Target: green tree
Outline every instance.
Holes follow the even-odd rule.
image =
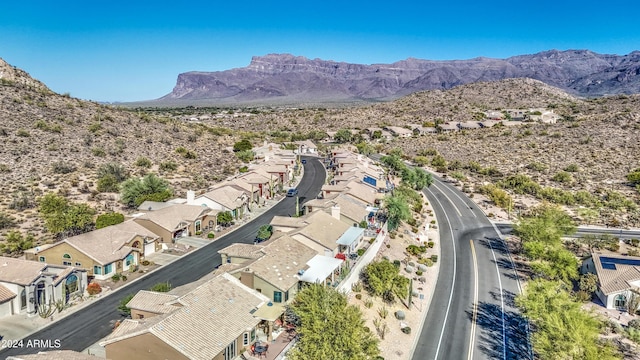
[[[382,136],[382,131],[380,130],[374,130],[374,131],[371,137],[373,139],[380,139]]]
[[[77,204],[71,203],[64,197],[51,193],[49,193],[40,198],[39,205],[39,210],[44,220],[47,230],[57,236],[71,236],[93,230],[94,225],[94,216],[96,211],[87,204]]]
[[[438,154],[434,156],[431,162],[431,165],[436,168],[442,168],[446,167],[447,163],[445,159],[442,155]]]
[[[253,147],[252,143],[247,139],[243,139],[243,140],[236,142],[233,146],[233,151],[236,152],[251,150]]]
[[[532,339],[533,348],[537,359],[545,360],[566,359],[590,359],[607,360],[618,359],[621,357],[610,343],[599,340],[600,330],[602,323],[591,314],[581,310],[581,304],[574,299],[567,284],[560,281],[551,281],[543,279],[537,279],[529,282],[525,292],[516,298],[516,303],[524,315],[530,322],[533,330]]]
[[[225,225],[230,223],[233,221],[233,217],[232,213],[228,211],[224,211],[217,214],[217,223],[221,225]]]
[[[580,276],[579,283],[578,282],[579,288],[580,290],[592,295],[593,294],[595,293],[597,289],[598,279],[597,275],[592,273],[588,273]]]
[[[414,189],[417,190],[421,190],[432,185],[430,184],[433,184],[433,178],[431,174],[420,168],[415,168],[415,178]]]
[[[380,160],[383,164],[389,168],[391,174],[402,174],[406,167],[406,166],[399,155],[394,154],[392,155],[383,156]]]
[[[27,249],[32,248],[35,240],[34,235],[29,233],[25,236],[18,231],[14,230],[6,234],[5,243],[0,243],[0,250],[5,253],[12,254],[20,254]]]
[[[407,202],[404,197],[395,195],[386,196],[383,203],[383,207],[385,208],[387,215],[387,220],[389,232],[397,229],[401,221],[405,221],[411,218],[411,211]]]
[[[260,227],[257,233],[257,239],[264,240],[265,240],[270,238],[272,234],[273,228],[270,224],[265,224]]]
[[[172,196],[172,192],[167,181],[154,174],[149,174],[141,178],[131,178],[122,183],[121,188],[121,202],[122,202],[130,207],[136,207],[146,200],[160,201],[164,201],[168,199]]]
[[[119,183],[114,175],[108,174],[98,178],[96,188],[98,192],[119,192]]]
[[[13,217],[3,212],[0,212],[0,229],[3,229],[10,228],[16,225]]]
[[[334,136],[334,141],[338,143],[347,143],[352,141],[353,136],[350,129],[343,128],[343,129],[338,130]]]
[[[374,359],[379,355],[378,342],[371,331],[367,329],[360,309],[353,305],[349,305],[345,296],[334,289],[320,284],[312,284],[300,290],[289,309],[301,324],[296,329],[301,336],[299,342],[287,353],[287,358],[293,360],[310,360],[321,359],[344,360],[359,360]]]
[[[127,305],[131,300],[134,296],[134,294],[128,294],[122,299],[121,300],[117,308],[121,313],[127,316],[131,316],[131,310]]]
[[[365,155],[365,156],[370,154],[375,153],[375,148],[368,143],[366,142],[359,142],[356,146],[357,149],[359,154]]]
[[[119,183],[127,179],[129,175],[127,170],[122,164],[116,163],[108,163],[103,165],[98,169],[97,174],[98,178],[101,178],[105,176],[112,175],[118,183]]]
[[[396,297],[403,299],[407,297],[409,290],[409,279],[403,276],[399,273],[400,269],[387,260],[381,260],[372,262],[366,266],[361,275],[364,283],[368,291],[374,295],[378,296],[382,296],[385,301],[394,302]]]
[[[545,204],[534,209],[531,215],[521,218],[514,226],[514,233],[520,237],[522,242],[533,241],[540,241],[549,246],[559,246],[561,243],[561,237],[575,233],[576,229],[575,223],[569,215],[560,208],[553,205]]]
[[[117,224],[124,222],[124,215],[120,213],[113,212],[109,212],[111,213],[102,214],[97,217],[96,222],[96,229],[100,229],[109,226]]]

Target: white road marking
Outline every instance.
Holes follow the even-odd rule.
[[[503,345],[503,359],[506,359],[506,327],[504,303],[503,290],[499,269],[496,258],[495,253],[490,240],[488,240],[491,250],[494,262],[496,269],[499,285],[500,291],[501,311],[502,315],[502,339]]]
[[[437,188],[449,201],[455,209],[459,216],[462,217],[462,215],[460,211],[453,201],[445,194],[443,190],[434,183],[433,186]]]
[[[456,262],[456,249],[455,242],[453,238],[453,230],[451,226],[451,223],[446,213],[442,204],[433,193],[427,188],[426,190],[430,192],[433,196],[433,197],[443,210],[443,213],[448,222],[453,248],[453,272],[452,281],[449,298],[444,320],[439,339],[434,360],[437,360],[440,350],[449,313],[453,296],[453,291],[455,286],[456,270],[457,265]]]
[[[474,293],[472,317],[472,324],[470,338],[470,343],[468,353],[468,360],[473,359],[473,355],[475,343],[475,336],[477,325],[477,318],[478,296],[478,286],[479,288],[478,279],[478,271],[477,258],[473,241],[474,240],[470,239],[470,244],[473,262],[474,268]]]

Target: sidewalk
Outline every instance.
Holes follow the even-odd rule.
[[[141,276],[125,282],[119,282],[117,286],[103,287],[103,291],[99,294],[95,296],[83,296],[81,300],[77,300],[68,308],[59,313],[57,312],[49,318],[44,319],[37,315],[19,314],[0,318],[0,334],[6,340],[17,340],[26,337],[83,308],[101,297],[109,295],[120,286],[134,282],[145,276]],[[265,200],[264,204],[260,206],[254,205],[251,212],[246,213],[244,218],[236,222],[234,226],[215,233],[216,237],[210,241],[215,241],[226,235],[231,233],[240,228],[245,224],[267,211],[287,197],[281,194],[277,194],[271,199]],[[104,349],[96,343],[83,352],[88,353],[105,358]],[[297,186],[303,177],[304,171],[297,176],[294,186]],[[176,257],[162,266],[166,266],[179,259],[180,255]],[[146,275],[161,267],[161,266],[153,266],[155,267],[143,275]],[[199,248],[192,248],[191,251],[197,251]]]

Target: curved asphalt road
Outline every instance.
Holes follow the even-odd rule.
[[[140,279],[116,290],[108,296],[102,298],[69,316],[63,318],[43,329],[25,338],[24,342],[25,346],[28,340],[48,340],[52,343],[56,340],[60,340],[60,348],[78,351],[82,351],[109,334],[112,330],[114,322],[123,318],[116,309],[120,301],[127,294],[135,293],[140,290],[147,289],[159,282],[168,282],[177,287],[194,281],[209,273],[221,264],[221,258],[217,251],[233,243],[252,243],[259,227],[270,222],[273,216],[278,215],[284,216],[291,215],[295,212],[295,198],[286,198],[272,208],[250,222],[231,233],[201,248],[187,254],[171,264],[162,267]],[[316,197],[325,181],[326,173],[323,164],[314,157],[301,157],[308,161],[304,166],[304,176],[298,187],[300,204]],[[40,348],[25,348],[0,350],[0,358],[49,350],[54,349]]]
[[[531,359],[526,330],[527,326],[514,303],[514,297],[521,291],[508,253],[492,224],[483,213],[464,193],[434,177],[434,184],[424,191],[435,211],[439,226],[441,247],[440,270],[435,291],[413,355],[414,360],[435,359]]]

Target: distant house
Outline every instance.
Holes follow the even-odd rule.
[[[413,129],[413,131],[414,135],[418,135],[420,136],[429,134],[433,134],[437,133],[437,129],[434,127],[424,127],[420,126]]]
[[[413,131],[409,129],[403,127],[393,126],[388,126],[384,128],[384,130],[388,131],[394,136],[400,137],[403,138],[410,137],[413,135]]]
[[[607,255],[592,253],[590,258],[584,261],[581,268],[581,273],[593,273],[597,275],[598,279],[598,286],[596,294],[607,309],[617,309],[626,310],[628,302],[632,296],[640,290],[640,257],[630,256],[624,256],[615,254]]]
[[[464,122],[460,122],[458,125],[460,129],[465,130],[470,130],[477,129],[481,128],[481,125],[476,121],[468,121]]]
[[[0,318],[17,314],[26,314],[35,315],[39,305],[51,305],[61,300],[65,305],[73,294],[83,294],[88,283],[87,272],[76,267],[51,265],[46,263],[5,257],[0,257]]]
[[[312,141],[308,140],[303,140],[305,141],[298,141],[294,143],[298,146],[298,150],[299,154],[307,154],[314,155],[318,153],[318,151],[317,147]]]
[[[73,266],[87,270],[88,276],[93,276],[99,279],[107,279],[116,273],[129,271],[130,267],[138,264],[141,257],[151,254],[159,249],[160,235],[133,220],[129,220],[119,224],[109,226],[65,239],[54,244],[40,246],[25,251],[26,260],[36,261],[65,266]]]
[[[438,125],[440,131],[445,132],[453,132],[458,131],[460,130],[457,123],[446,123]]]
[[[176,238],[184,236],[194,235],[203,231],[205,227],[212,229],[217,225],[216,218],[218,211],[205,206],[198,205],[178,204],[173,205],[173,206],[154,211],[147,212],[135,218],[134,221],[145,228],[160,236],[161,242],[168,243],[174,242]]]

